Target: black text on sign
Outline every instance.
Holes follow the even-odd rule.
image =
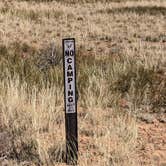
[[[64,69],[65,79],[65,101],[66,113],[75,113],[76,111],[76,94],[75,71],[75,46],[74,39],[70,39],[68,40],[64,40],[64,65],[65,71]]]

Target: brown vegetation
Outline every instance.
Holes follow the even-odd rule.
[[[166,2],[163,0],[137,1],[132,0],[128,1],[116,0],[111,1],[103,0],[79,0],[67,1],[31,0],[27,1],[15,0],[0,1],[0,164],[15,165],[63,165],[65,153],[65,139],[63,101],[63,83],[61,39],[67,37],[75,37],[77,45],[77,77],[79,96],[78,111],[79,125],[79,165],[82,166],[90,165],[107,166],[113,165],[117,166],[156,165],[162,165],[166,163],[165,158],[161,156],[165,153],[165,135],[160,133],[165,133],[166,123],[165,117],[166,109],[166,59],[165,55],[166,47]],[[55,57],[50,56],[53,50]],[[56,51],[51,43],[56,46]],[[148,146],[153,147],[147,150]],[[162,130],[157,130],[159,126]]]

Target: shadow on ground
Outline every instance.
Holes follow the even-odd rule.
[[[105,10],[101,10],[97,11],[100,13],[115,14],[122,13],[120,14],[129,13],[135,13],[139,15],[145,15],[143,14],[154,15],[166,15],[166,7],[149,6],[137,6],[135,7],[126,7],[118,8],[108,9],[108,8]]]

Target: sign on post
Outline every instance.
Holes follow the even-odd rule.
[[[71,38],[67,39],[63,39],[63,60],[64,80],[64,94],[65,112],[65,116],[66,136],[66,163],[69,164],[74,164],[74,166],[77,162],[78,156],[78,141],[77,122],[77,110],[76,83],[76,74],[75,47],[75,39]]]

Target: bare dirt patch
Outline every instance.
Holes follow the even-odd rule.
[[[166,127],[166,123],[161,123],[157,120],[155,120],[154,123],[148,124],[144,122],[140,122],[138,125],[138,147],[138,151],[140,163],[141,165],[156,166],[162,166],[166,165]]]

